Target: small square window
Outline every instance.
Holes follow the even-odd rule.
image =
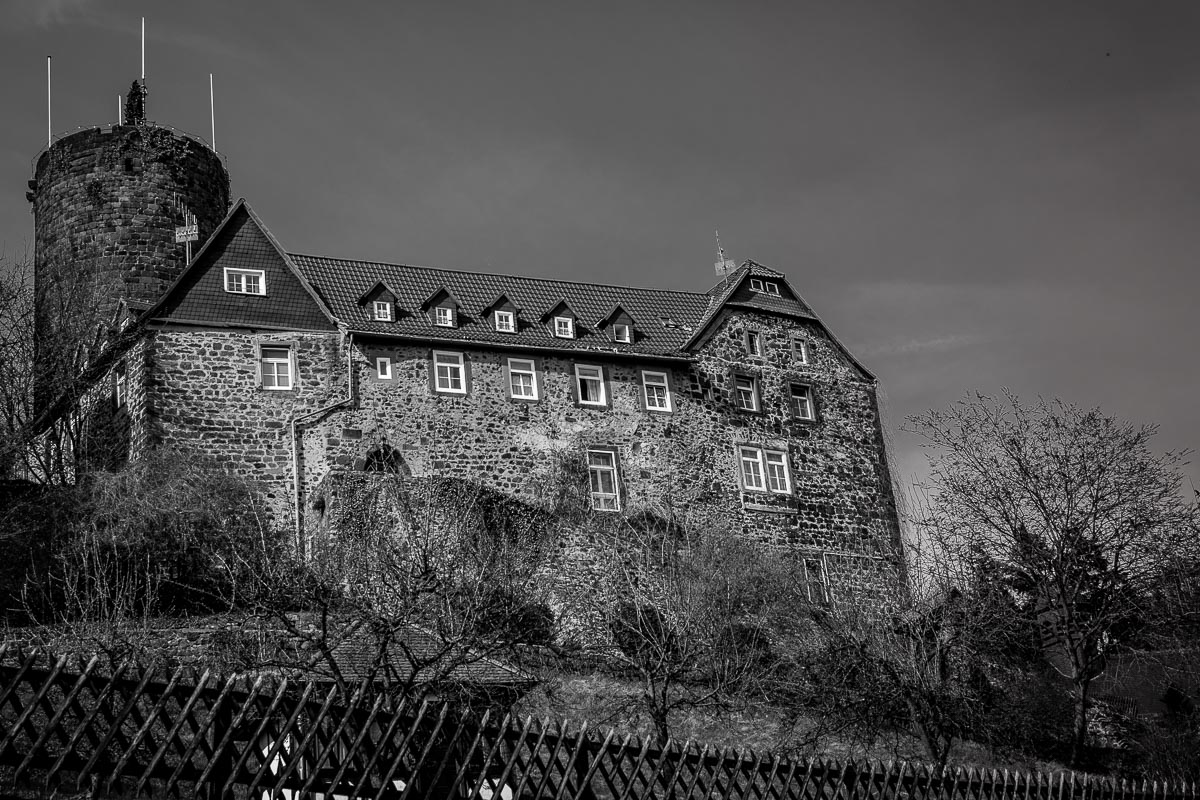
[[[390,322],[394,320],[393,311],[393,306],[390,301],[382,300],[377,300],[373,302],[373,312],[372,316],[375,321],[379,321]]]
[[[376,376],[378,379],[385,380],[392,378],[392,363],[390,357],[378,357],[375,359],[376,371]]]
[[[766,281],[758,278],[750,278],[750,289],[752,292],[765,293],[779,296],[780,294],[778,282]]]
[[[465,372],[463,355],[459,353],[434,351],[435,385],[435,391],[439,393],[466,394]]]
[[[290,347],[264,347],[260,351],[260,371],[262,388],[268,390],[289,390],[293,388],[292,352]]]
[[[530,400],[538,399],[537,379],[534,361],[527,359],[521,359],[509,358],[508,362],[510,391],[511,397],[515,399]]]
[[[750,287],[751,291],[755,292],[759,292],[763,291],[763,280],[756,278],[750,278]]]
[[[265,295],[265,272],[261,270],[238,269],[226,267],[224,270],[225,292],[255,295]]]
[[[587,450],[587,456],[589,475],[589,486],[593,509],[604,511],[620,511],[619,486],[616,452],[608,450]]]
[[[764,352],[762,337],[758,331],[752,330],[748,330],[745,334],[745,345],[746,351],[750,356],[757,357],[762,357]]]
[[[447,327],[454,327],[455,325],[453,308],[448,306],[437,306],[434,310],[434,324],[438,326]]]
[[[554,335],[559,338],[574,338],[574,321],[571,317],[557,316],[554,319]]]
[[[630,343],[632,340],[632,334],[631,327],[627,324],[617,323],[613,325],[613,337],[614,341],[625,343]]]
[[[516,333],[515,312],[498,310],[494,312],[494,318],[495,330],[499,332]]]
[[[755,412],[759,411],[759,396],[757,379],[751,376],[735,375],[734,380],[735,406],[740,410]]]
[[[606,404],[606,398],[602,367],[577,365],[575,368],[579,403],[583,405],[602,406]]]
[[[667,373],[643,371],[642,376],[644,395],[647,409],[655,411],[672,411]]]
[[[792,338],[793,361],[799,364],[809,364],[809,342],[803,337],[795,334]]]
[[[811,387],[803,384],[790,384],[790,408],[793,418],[801,420],[811,421],[815,419],[814,406]]]

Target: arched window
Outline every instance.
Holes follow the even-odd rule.
[[[363,467],[363,471],[409,476],[411,473],[399,451],[386,444],[382,444],[369,452]]]

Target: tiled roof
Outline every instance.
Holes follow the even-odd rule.
[[[682,348],[697,323],[704,317],[713,298],[706,294],[659,289],[649,289],[359,261],[291,254],[291,259],[321,295],[336,317],[354,331],[391,335],[578,350],[603,350],[648,355],[682,355]],[[444,287],[461,303],[458,328],[435,327],[420,309],[422,303]],[[357,300],[380,280],[398,294],[395,323],[372,321],[369,307]],[[564,300],[580,319],[575,340],[556,338],[540,321],[541,314]],[[479,316],[502,293],[520,310],[517,334],[495,332],[491,319]],[[636,340],[628,345],[613,342],[608,332],[595,327],[618,304],[633,317]]]

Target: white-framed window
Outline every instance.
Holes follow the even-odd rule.
[[[762,357],[764,353],[762,337],[760,332],[755,330],[747,330],[745,334],[744,341],[746,352],[751,356],[758,357]]]
[[[781,451],[764,450],[763,452],[766,468],[767,486],[772,493],[791,494],[791,488],[787,454]]]
[[[753,376],[739,375],[733,375],[734,386],[735,404],[739,410],[755,412],[759,411],[759,395],[757,379]]]
[[[534,361],[530,359],[509,358],[508,363],[510,391],[511,397],[515,399],[532,400],[538,399],[538,391],[536,371]]]
[[[389,301],[385,300],[375,300],[373,303],[372,318],[376,321],[390,322],[394,320],[393,304]]]
[[[265,274],[263,270],[244,269],[225,267],[224,272],[224,287],[226,292],[256,295],[266,295],[265,280]]]
[[[434,351],[435,391],[441,393],[466,394],[466,385],[463,353]]]
[[[579,404],[601,406],[606,405],[606,396],[602,367],[592,366],[576,365],[575,369]]]
[[[615,323],[613,326],[613,337],[614,341],[624,343],[630,343],[632,340],[632,330],[630,325],[622,323]]]
[[[672,403],[667,374],[661,372],[641,371],[646,406],[647,410],[664,411],[672,411]]]
[[[497,310],[494,313],[494,320],[495,330],[499,332],[513,333],[517,332],[515,317],[515,313],[511,311]]]
[[[807,599],[811,602],[827,606],[831,601],[831,595],[824,557],[809,557],[802,560],[804,588]]]
[[[778,283],[770,281],[765,281],[758,278],[750,278],[750,287],[751,291],[756,292],[772,294],[778,296],[780,293]]]
[[[265,346],[260,347],[260,372],[262,388],[266,390],[289,390],[293,388],[294,382],[294,372],[292,358],[292,349],[288,346]]]
[[[455,327],[454,314],[454,309],[449,306],[438,306],[434,308],[434,324],[438,326],[447,327]]]
[[[554,336],[561,338],[574,338],[574,322],[573,318],[565,316],[557,316],[553,318],[554,328]]]
[[[392,362],[390,357],[377,357],[375,360],[376,375],[377,379],[385,380],[392,378]]]
[[[787,453],[779,450],[766,449],[755,446],[741,445],[738,450],[742,487],[747,491],[756,491],[790,495],[792,491]]]
[[[590,495],[593,509],[604,511],[620,511],[619,484],[616,453],[610,450],[587,450]]]
[[[794,383],[790,385],[790,394],[789,403],[792,416],[796,419],[811,421],[815,419],[815,413],[811,386],[803,384]]]
[[[114,375],[114,392],[115,406],[118,408],[124,407],[127,403],[128,391],[128,379],[126,366],[123,362],[118,367]]]
[[[802,336],[793,334],[792,341],[793,359],[796,364],[809,364],[809,342]]]

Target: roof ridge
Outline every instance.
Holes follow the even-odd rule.
[[[648,291],[678,294],[698,298],[705,297],[707,293],[675,289],[633,286],[618,284],[580,281],[496,272],[487,272],[452,268],[355,259],[290,252],[287,254],[292,257],[356,263],[360,265],[373,265],[398,268],[448,272],[464,275],[481,275],[495,277],[508,278],[591,287],[601,287],[634,291]]]

